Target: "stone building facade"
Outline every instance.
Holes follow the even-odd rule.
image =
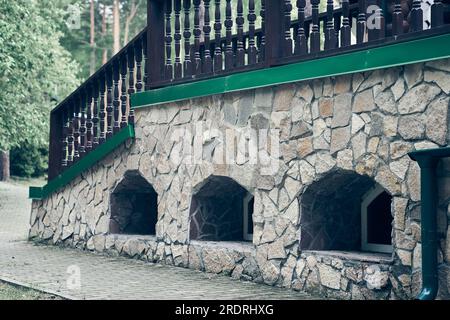
[[[30,238],[37,241],[115,255],[123,255],[144,260],[228,275],[235,278],[321,294],[325,297],[345,299],[413,299],[421,287],[420,175],[419,166],[406,155],[409,151],[449,145],[450,59],[423,63],[213,96],[136,109],[136,139],[123,145],[65,187],[43,200],[33,200]],[[450,282],[450,162],[443,161],[439,168],[439,204],[438,221],[439,251],[439,298],[449,298]],[[237,147],[232,149],[233,161],[224,161],[229,134]],[[381,245],[366,248],[370,238],[382,234]],[[253,131],[257,133],[257,148],[247,147]],[[387,204],[388,214],[382,217],[370,213],[380,211]]]

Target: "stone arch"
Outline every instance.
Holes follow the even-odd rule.
[[[372,195],[374,189],[383,190],[364,205],[368,206],[373,201],[381,202],[381,207],[378,207],[379,215],[387,213],[390,217],[389,225],[383,224],[378,227],[383,228],[389,228],[388,232],[392,233],[391,195],[370,177],[347,170],[338,169],[327,173],[307,187],[300,197],[300,250],[328,250],[361,251],[363,247],[362,242],[362,236],[369,225],[364,225],[362,219],[362,204],[367,197]],[[373,218],[370,226],[374,227]]]
[[[131,170],[125,173],[123,178],[117,185],[111,195],[110,200],[111,216],[109,228],[109,232],[113,234],[148,235],[155,235],[155,225],[157,221],[158,205],[157,206],[158,195],[151,184],[142,176],[138,170]]]
[[[242,241],[250,239],[245,236],[251,230],[249,226],[253,227],[253,195],[245,188],[238,183],[234,179],[224,176],[220,176],[212,175],[196,187],[192,196],[189,216],[191,221],[189,223],[190,227],[189,234],[191,240],[222,241]],[[244,212],[248,213],[247,226],[246,232],[244,231]],[[249,208],[243,208],[246,204]]]

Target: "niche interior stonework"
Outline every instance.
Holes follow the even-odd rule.
[[[407,155],[408,151],[448,145],[450,76],[450,61],[446,59],[430,62],[320,79],[158,105],[136,110],[136,139],[126,143],[63,188],[41,201],[32,201],[30,239],[114,255],[123,255],[144,260],[228,275],[236,279],[253,281],[343,299],[412,299],[419,292],[421,285],[420,183],[419,167]],[[392,197],[392,254],[383,254],[336,250],[304,250],[299,243],[303,232],[315,233],[303,227],[303,209],[313,197],[308,190],[321,189],[313,185],[333,176],[334,172],[348,172],[350,177],[364,177],[355,182],[363,190],[375,181]],[[199,189],[212,176],[228,177],[254,195],[253,242],[218,242],[190,239],[190,217],[195,207],[192,203]],[[108,229],[112,218],[111,196],[129,170],[135,170],[152,185],[158,196],[158,215],[154,237],[134,236],[111,234]],[[232,131],[238,141],[245,136],[245,130],[253,128],[267,134],[262,140],[276,135],[280,143],[279,153],[258,148],[258,155],[267,158],[275,170],[271,174],[263,173],[260,165],[239,157],[232,165],[217,161],[226,139],[219,134],[207,134],[199,141],[187,133],[196,131],[199,126],[210,132]],[[449,228],[450,176],[450,163],[444,160],[439,167],[438,237],[439,241],[439,298],[449,298],[450,276],[450,232]],[[193,145],[202,145],[203,162],[188,161]],[[246,150],[238,147],[235,154],[247,154]],[[341,216],[332,219],[344,220]]]
[[[157,194],[151,185],[136,171],[129,171],[125,173],[124,179],[120,182],[111,195],[111,215],[109,232],[115,234],[155,235],[155,225],[157,221]]]
[[[235,181],[227,177],[211,176],[201,188],[193,195],[190,210],[190,240],[197,240],[222,241],[243,241],[243,218],[244,210],[243,205],[244,198],[248,192]]]

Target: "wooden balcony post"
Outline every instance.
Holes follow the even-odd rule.
[[[281,58],[283,54],[284,28],[283,29],[284,6],[284,2],[279,0],[266,0],[265,3],[265,52],[265,66],[272,66],[278,58]]]
[[[146,67],[149,77],[146,86],[146,90],[150,89],[150,84],[160,81],[164,79],[165,49],[164,43],[165,35],[164,19],[165,17],[165,0],[147,0],[147,23],[148,27],[147,38],[147,52],[148,64]]]
[[[63,127],[63,121],[62,117],[61,112],[52,112],[50,116],[50,128],[49,151],[48,178],[50,182],[53,178],[57,177],[61,170],[62,151]]]

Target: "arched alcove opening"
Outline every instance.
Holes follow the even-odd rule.
[[[221,241],[251,241],[253,232],[253,196],[244,188],[231,178],[220,176],[211,176],[193,196],[191,201],[190,216],[190,240]]]
[[[127,171],[122,180],[111,195],[111,210],[110,233],[117,234],[144,235],[155,235],[155,225],[157,221],[157,202],[158,196],[151,184],[136,171]]]
[[[392,225],[391,203],[392,197],[378,184],[371,178],[350,171],[340,170],[328,174],[308,187],[301,197],[301,233],[300,246],[302,250],[324,250],[357,251],[392,252],[391,239]]]

